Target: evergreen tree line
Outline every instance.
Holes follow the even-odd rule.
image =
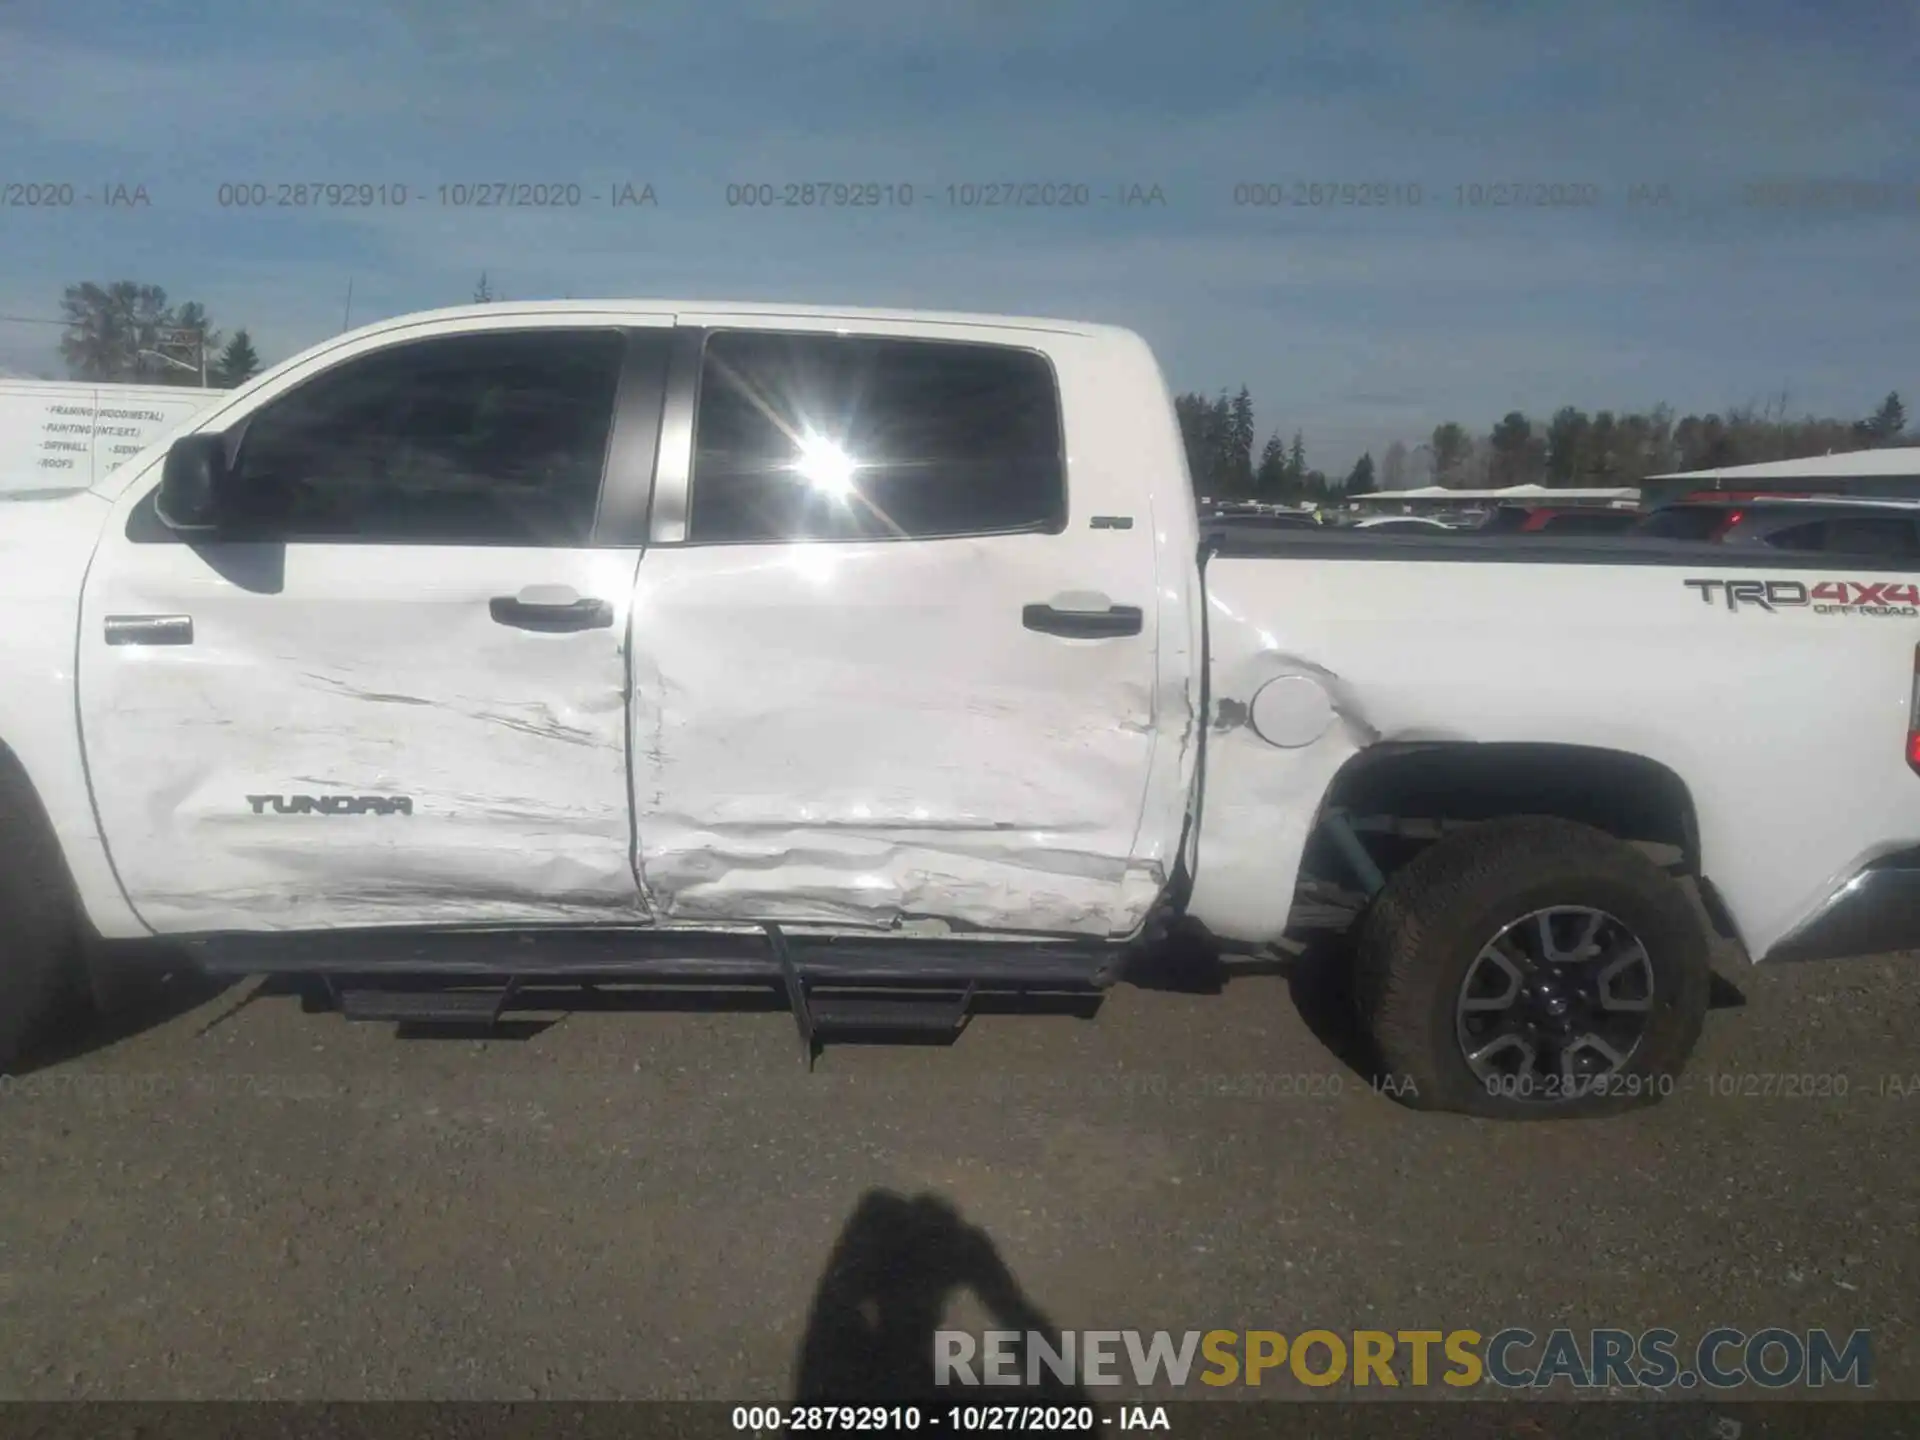
[[[64,330],[59,346],[72,380],[194,387],[201,383],[196,351],[168,343],[167,331],[188,330],[200,332],[206,356],[207,385],[233,389],[264,368],[245,328],[236,330],[230,339],[214,325],[204,306],[194,302],[170,303],[163,287],[131,281],[105,283],[84,282],[66,287],[61,307]]]
[[[1243,385],[1232,397],[1223,392],[1212,400],[1194,392],[1177,395],[1175,404],[1196,496],[1218,500],[1247,499],[1292,504],[1320,503],[1345,495],[1361,495],[1375,488],[1374,464],[1370,454],[1364,455],[1343,478],[1335,478],[1307,465],[1302,432],[1296,430],[1288,441],[1277,430],[1271,433],[1255,459],[1256,432],[1253,404],[1248,388]]]
[[[1726,412],[1679,417],[1664,403],[1646,412],[1587,411],[1566,405],[1543,422],[1512,410],[1481,435],[1452,420],[1436,426],[1425,441],[1412,448],[1396,440],[1384,453],[1377,471],[1370,453],[1363,455],[1343,480],[1307,466],[1301,431],[1284,440],[1276,429],[1255,456],[1256,433],[1252,396],[1244,385],[1233,395],[1181,394],[1175,402],[1196,493],[1202,497],[1296,504],[1426,484],[1474,490],[1532,483],[1555,488],[1628,487],[1659,474],[1816,456],[1920,441],[1908,428],[1905,408],[1895,392],[1862,419],[1789,417],[1785,395],[1763,406],[1734,407]]]

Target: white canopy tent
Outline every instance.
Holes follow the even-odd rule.
[[[1525,504],[1547,502],[1571,505],[1637,505],[1640,491],[1633,487],[1607,488],[1554,488],[1530,483],[1497,489],[1453,489],[1437,486],[1376,492],[1351,497],[1350,504],[1370,508],[1413,502],[1437,503],[1476,507],[1506,503]]]
[[[1651,480],[1739,486],[1742,482],[1761,482],[1888,478],[1920,478],[1920,446],[1890,447],[1653,476]]]

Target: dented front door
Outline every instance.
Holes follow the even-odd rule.
[[[564,382],[579,403],[611,408],[623,338],[610,332],[554,357],[554,338],[409,355],[306,402],[314,417],[276,412],[237,445],[241,481],[279,486],[290,469],[308,494],[339,498],[324,520],[275,512],[279,533],[205,541],[170,530],[153,513],[154,473],[128,492],[96,558],[86,592],[79,649],[83,739],[103,835],[131,905],[159,933],[409,924],[583,922],[647,918],[634,871],[626,753],[626,634],[639,548],[591,543],[607,416],[552,415],[541,387]],[[310,418],[381,443],[311,460]],[[422,402],[396,411],[380,397],[424,369],[438,377]],[[493,364],[511,381],[478,415],[462,389]],[[489,469],[516,465],[513,495],[484,495]],[[391,505],[373,493],[386,482],[414,487]]]

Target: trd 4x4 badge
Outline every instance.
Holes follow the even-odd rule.
[[[373,814],[377,815],[412,814],[412,798],[405,796],[358,796],[346,795],[312,796],[248,795],[247,799],[255,815],[265,814],[269,805],[276,814],[315,814],[331,816]]]
[[[1811,607],[1815,614],[1854,614],[1905,617],[1920,615],[1920,588],[1910,582],[1892,581],[1822,580],[1810,586],[1798,580],[1733,580],[1690,578],[1682,581],[1683,586],[1697,591],[1704,603],[1713,604],[1717,593],[1730,611],[1749,605],[1770,612],[1782,609]]]

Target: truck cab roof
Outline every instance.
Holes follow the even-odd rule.
[[[783,317],[811,321],[839,319],[868,323],[1024,329],[1081,336],[1138,339],[1135,332],[1119,326],[1047,317],[1004,315],[991,313],[798,304],[758,301],[645,298],[610,298],[484,303],[413,312],[358,328],[352,335],[369,336],[424,323],[466,318],[500,319],[511,316],[624,315],[659,317],[690,314],[737,317],[762,322]]]

